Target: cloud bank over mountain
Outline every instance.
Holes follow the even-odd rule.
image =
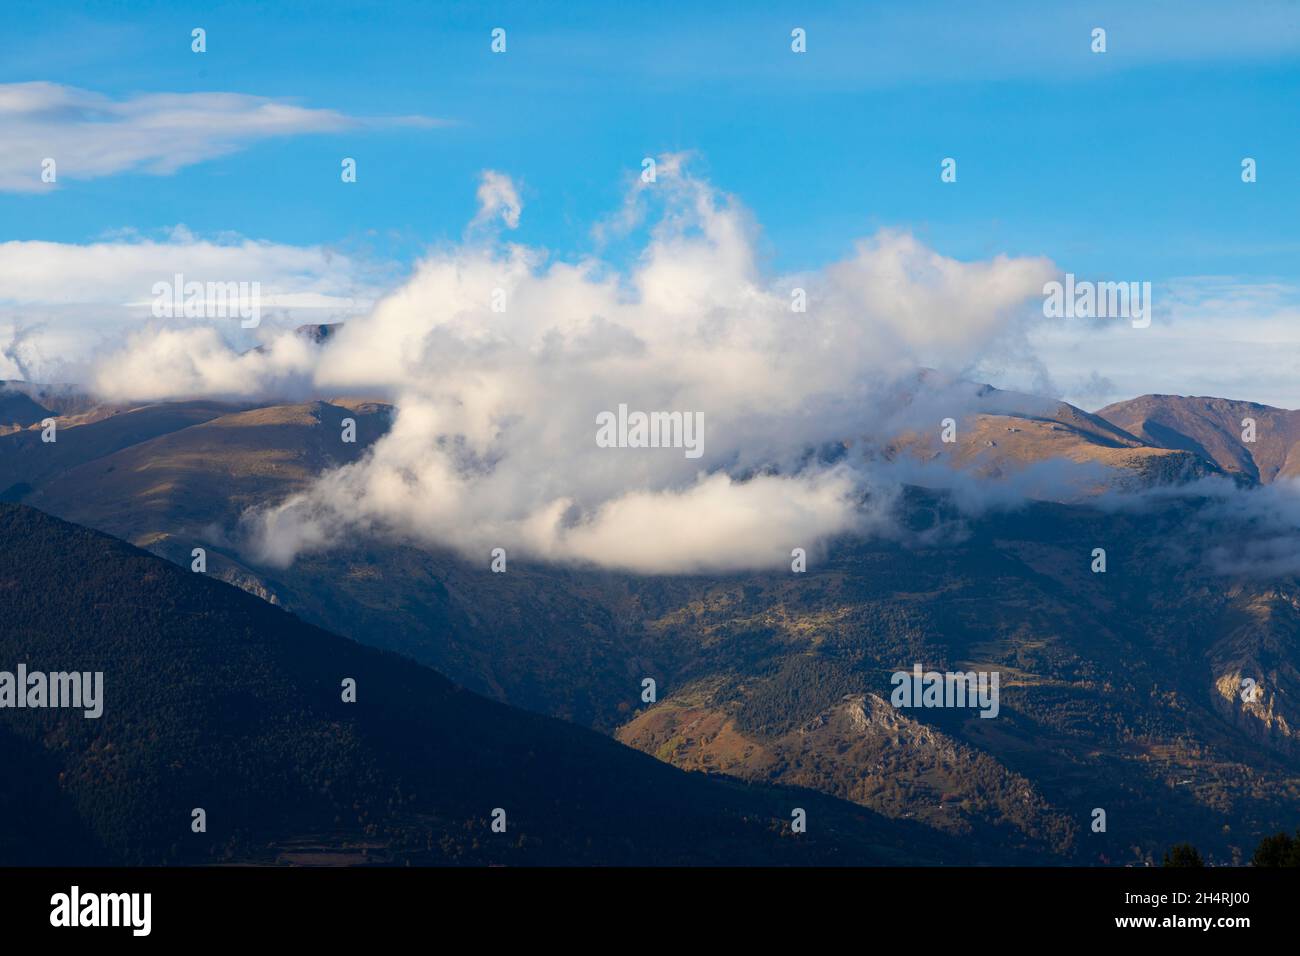
[[[1096,462],[1040,462],[991,484],[913,459],[882,463],[879,446],[903,431],[933,432],[944,418],[977,410],[977,394],[959,377],[987,367],[1017,367],[1049,395],[1054,389],[1033,344],[1042,327],[1041,289],[1060,272],[1049,259],[1000,257],[971,263],[946,258],[906,232],[885,229],[856,243],[850,256],[816,271],[780,276],[764,270],[758,228],[744,206],[691,173],[684,156],[665,156],[655,183],[635,182],[614,219],[596,225],[603,239],[613,230],[640,243],[625,267],[592,257],[566,260],[509,239],[524,212],[517,183],[496,170],[482,174],[478,209],[461,242],[431,251],[393,291],[381,295],[360,264],[328,252],[242,242],[220,245],[175,235],[169,244],[107,243],[92,252],[22,242],[5,284],[55,303],[60,256],[99,263],[84,287],[143,288],[160,253],[184,249],[199,274],[275,274],[284,300],[331,310],[347,322],[322,343],[270,322],[241,343],[233,322],[149,320],[77,369],[98,395],[121,403],[195,397],[272,399],[348,394],[386,398],[397,406],[391,428],[360,460],[324,474],[310,490],[246,516],[244,541],[259,560],[278,565],[365,532],[458,551],[481,562],[498,546],[512,555],[651,573],[710,572],[788,565],[796,547],[814,556],[835,536],[850,533],[901,535],[893,506],[907,482],[946,488],[963,514],[1014,506],[1045,486],[1060,489],[1106,480]],[[698,454],[663,432],[663,447],[609,447],[596,439],[603,415],[634,419],[641,412],[702,421]],[[1042,399],[1021,414],[1048,415],[1054,402]],[[939,369],[918,388],[916,370]]]
[[[391,430],[363,461],[325,475],[314,489],[252,519],[262,558],[279,563],[359,530],[378,530],[452,548],[485,560],[493,547],[550,560],[587,562],[641,572],[702,571],[780,565],[798,547],[814,553],[830,536],[882,526],[894,484],[873,482],[859,460],[816,454],[871,429],[870,410],[921,363],[959,369],[1000,343],[1023,336],[1022,318],[1054,269],[1046,260],[1005,258],[967,264],[943,257],[905,233],[885,231],[858,244],[852,257],[816,273],[789,277],[764,275],[756,249],[756,229],[743,207],[669,161],[652,189],[637,187],[631,201],[653,206],[644,249],[625,272],[598,261],[551,262],[539,250],[488,239],[432,254],[366,317],[350,323],[320,350],[310,377],[315,389],[392,394],[399,409]],[[619,409],[703,415],[703,454],[696,460],[677,448],[599,447],[597,417]],[[209,358],[186,366],[188,393],[215,394],[240,390],[246,373],[283,377],[303,374],[302,355],[294,346],[219,362],[196,330],[195,346]],[[139,344],[133,359],[102,362],[99,383],[109,393],[147,386],[147,368],[176,368],[163,353],[176,345],[156,338]],[[514,190],[484,180],[482,220],[518,201]]]

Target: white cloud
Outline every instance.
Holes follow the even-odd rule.
[[[298,247],[240,238],[218,242],[196,237],[180,226],[164,239],[126,237],[85,244],[22,241],[0,242],[0,377],[47,381],[90,380],[89,360],[120,348],[124,339],[151,318],[154,285],[182,274],[188,282],[260,282],[262,327],[253,333],[239,330],[239,318],[207,320],[229,328],[236,349],[248,348],[283,326],[344,320],[368,312],[378,294],[381,277],[372,266],[324,247]],[[160,397],[170,385],[145,377],[116,383],[102,367],[93,375],[107,394],[121,395],[124,389],[140,388],[139,397]],[[174,331],[191,323],[168,319],[164,327]],[[197,391],[207,391],[200,379],[190,381]],[[214,382],[219,391],[229,391],[227,382]]]
[[[130,171],[167,175],[194,164],[234,152],[256,141],[274,137],[310,133],[327,133],[376,124],[432,125],[439,122],[421,117],[401,117],[379,120],[353,117],[329,109],[312,109],[265,97],[216,92],[140,94],[120,101],[89,90],[47,82],[0,84],[0,191],[35,192],[58,187],[42,182],[42,161],[50,157],[57,163],[57,180],[92,179]]]
[[[1153,286],[1153,317],[1150,327],[1135,329],[1126,321],[1041,319],[1030,327],[1029,340],[1035,353],[1051,368],[1065,399],[1093,410],[1111,402],[1151,393],[1209,395],[1247,400],[1287,408],[1300,408],[1300,380],[1295,371],[1300,365],[1300,288],[1288,282],[1205,276],[1180,278]]]
[[[888,513],[906,467],[885,476],[858,451],[857,438],[891,435],[909,415],[933,426],[945,413],[960,417],[963,389],[936,386],[898,415],[899,397],[918,365],[955,372],[1033,358],[1032,343],[1064,379],[1093,393],[1196,390],[1249,354],[1261,381],[1293,380],[1297,296],[1290,287],[1197,279],[1157,291],[1155,319],[1147,330],[1122,322],[1065,325],[1042,318],[1042,287],[1058,270],[1045,258],[954,261],[896,229],[860,241],[846,260],[798,276],[766,273],[747,210],[667,157],[653,190],[634,184],[618,218],[623,225],[651,222],[645,246],[624,270],[599,260],[551,261],[542,251],[481,235],[428,256],[405,282],[381,298],[365,266],[324,249],[288,247],[237,239],[213,243],[178,229],[163,242],[124,236],[84,246],[17,241],[0,246],[0,351],[26,376],[63,366],[110,398],[301,395],[375,391],[394,397],[398,410],[391,429],[362,460],[323,475],[311,490],[247,517],[251,539],[263,559],[278,563],[366,531],[454,549],[483,564],[494,546],[521,557],[660,573],[782,566],[795,546],[816,552],[837,534],[889,530]],[[154,282],[178,272],[198,281],[256,281],[299,322],[348,317],[345,329],[319,347],[274,326],[260,330],[260,351],[236,341],[237,323],[139,323]],[[595,443],[596,416],[621,404],[645,411],[701,412],[705,455],[692,460],[676,449],[610,449]],[[1052,463],[1021,479],[978,490],[948,476],[966,510],[1021,501],[1033,484],[1061,485],[1066,464]],[[494,219],[517,226],[521,206],[510,177],[488,172],[480,184],[478,227]],[[790,309],[795,287],[807,291],[807,312]],[[504,312],[491,308],[497,288],[506,292]],[[1256,398],[1259,393],[1224,387],[1229,396]]]
[[[250,519],[263,559],[282,562],[362,529],[454,548],[479,561],[495,547],[538,559],[591,563],[649,573],[781,565],[796,546],[814,553],[833,535],[879,526],[894,489],[875,481],[859,460],[821,463],[810,452],[874,430],[879,399],[898,374],[925,364],[962,365],[1017,331],[1025,302],[1033,302],[1053,267],[1043,259],[961,263],[938,255],[904,233],[881,233],[836,267],[796,278],[764,275],[758,264],[753,223],[742,207],[700,181],[661,169],[658,187],[637,201],[664,203],[646,249],[625,274],[597,261],[549,263],[534,249],[475,245],[439,252],[421,263],[410,280],[321,349],[314,377],[318,391],[382,387],[396,396],[398,411],[391,430],[362,461],[325,475],[314,488]],[[624,402],[632,409],[703,413],[705,455],[691,460],[678,449],[601,448],[595,442],[596,416]],[[791,290],[797,282],[808,290],[808,312],[791,311]],[[492,311],[492,290],[506,290],[506,311]]]
[[[90,387],[102,397],[113,401],[158,400],[176,396],[228,397],[306,395],[310,388],[314,347],[308,339],[280,329],[260,348],[235,353],[215,328],[199,326],[187,328],[153,328],[130,335],[125,346],[97,364]]]
[[[523,207],[515,185],[510,176],[491,170],[487,170],[482,173],[479,187],[476,193],[479,206],[478,212],[470,225],[471,229],[479,228],[499,219],[510,229],[517,229]]]

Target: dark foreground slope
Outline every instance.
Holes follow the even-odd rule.
[[[21,506],[0,504],[0,671],[104,671],[104,712],[98,720],[72,710],[0,708],[0,863],[324,862],[459,863],[877,863],[1008,862],[995,848],[971,848],[922,828],[808,791],[753,786],[711,775],[685,773],[591,731],[504,706],[463,690],[429,669],[322,631],[236,588],[183,569],[114,539]],[[809,832],[794,836],[788,826],[794,806],[807,810]],[[495,834],[489,826],[494,808],[506,810],[507,832]],[[357,702],[343,703],[340,684],[348,677],[357,681]],[[207,832],[192,832],[193,809],[206,810]]]

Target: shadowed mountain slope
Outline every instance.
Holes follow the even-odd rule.
[[[304,488],[324,470],[355,460],[387,427],[389,406],[358,400],[345,405],[322,402],[222,411],[155,436],[150,435],[47,476],[22,501],[79,523],[89,524],[142,545],[152,544],[154,535],[187,523],[230,525],[245,507]],[[85,428],[68,430],[59,441],[73,450],[79,450]],[[341,441],[344,420],[355,421],[356,442]],[[42,449],[32,449],[27,455],[42,455]]]
[[[43,440],[43,431],[39,423],[0,436],[0,491],[10,500],[17,500],[47,479],[76,467],[152,439],[236,411],[234,406],[206,401],[148,405],[124,410],[101,406],[69,417],[57,418],[52,442]]]
[[[7,823],[0,837],[0,864],[217,862],[414,863],[917,863],[1015,859],[995,846],[976,848],[808,791],[763,787],[678,771],[596,733],[480,698],[415,663],[329,634],[228,585],[186,571],[121,542],[22,506],[0,504],[0,671],[103,671],[103,715],[89,720],[78,710],[0,708],[0,807]],[[794,806],[808,811],[809,832],[794,836],[789,825]],[[495,808],[506,810],[507,831],[495,834],[489,825]],[[193,809],[206,811],[207,832],[192,832]],[[356,681],[356,702],[342,701],[343,680]]]

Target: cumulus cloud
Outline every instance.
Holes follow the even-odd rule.
[[[884,232],[859,245],[851,259],[798,277],[765,275],[758,264],[754,223],[740,204],[671,164],[662,164],[656,190],[637,190],[637,201],[652,207],[655,222],[642,254],[623,272],[597,260],[551,261],[527,246],[474,243],[434,254],[419,264],[410,280],[314,352],[313,383],[318,390],[381,390],[393,396],[398,409],[390,430],[363,459],[323,476],[311,490],[248,517],[259,558],[280,564],[358,532],[386,534],[454,549],[483,562],[494,547],[543,560],[587,563],[648,573],[778,566],[799,546],[812,553],[838,534],[881,528],[897,486],[879,481],[846,442],[876,429],[875,411],[919,364],[961,367],[1019,330],[1020,319],[1054,269],[1048,261],[1001,258],[969,264],[943,257],[903,232]],[[702,415],[705,451],[698,459],[670,447],[602,447],[595,441],[598,415],[625,408]],[[186,373],[231,378],[213,355]],[[796,287],[807,295],[807,311],[792,309]]]
[[[956,371],[1022,341],[1053,263],[1040,259],[953,260],[900,231],[884,231],[859,243],[849,258],[814,272],[775,276],[760,265],[757,226],[743,205],[690,174],[683,158],[664,157],[652,188],[635,184],[624,210],[629,222],[646,223],[644,246],[625,268],[592,257],[567,262],[485,231],[429,255],[392,291],[351,314],[340,330],[320,344],[281,326],[259,329],[252,349],[233,320],[152,321],[100,341],[79,378],[111,400],[364,393],[391,397],[397,409],[389,430],[359,461],[322,475],[310,490],[247,516],[244,540],[259,559],[277,564],[364,532],[460,551],[480,562],[497,546],[518,557],[658,573],[780,566],[796,547],[814,555],[838,534],[888,531],[900,482],[879,472],[869,441],[924,410],[913,389],[919,365]],[[86,247],[11,242],[0,266],[0,307],[94,309],[107,296],[129,311],[147,309],[140,292],[176,272],[209,281],[264,278],[271,293],[341,302],[364,270],[322,249],[289,249],[241,240],[214,244],[180,231],[163,242],[121,238]],[[681,447],[637,447],[629,432],[612,448],[597,441],[598,421],[615,413],[673,413],[702,422],[700,455]],[[507,176],[491,172],[482,179],[480,215],[517,222],[519,195]],[[45,339],[23,326],[8,350],[27,363]],[[951,392],[953,414],[966,397]]]
[[[58,179],[92,179],[133,170],[163,176],[194,164],[237,151],[258,140],[307,133],[331,133],[375,124],[436,125],[441,121],[415,116],[374,119],[352,117],[334,110],[305,108],[287,101],[242,94],[212,92],[143,94],[118,100],[93,91],[47,82],[0,84],[0,125],[5,131],[0,140],[0,191],[35,192],[57,187],[42,181],[42,161],[48,157],[56,161]]]
[[[511,178],[490,170],[479,183],[479,210],[462,245],[438,249],[385,295],[366,266],[322,248],[292,248],[242,239],[202,240],[179,228],[163,241],[121,236],[85,246],[20,241],[0,246],[0,358],[24,372],[53,368],[90,342],[94,352],[71,377],[118,401],[208,396],[273,398],[361,392],[390,397],[397,407],[390,429],[359,461],[326,473],[307,491],[246,515],[243,540],[255,559],[281,564],[362,533],[454,549],[480,563],[498,546],[516,557],[589,564],[644,573],[709,572],[782,566],[799,547],[813,555],[842,533],[904,535],[894,507],[905,483],[943,489],[962,515],[1014,507],[1031,497],[1090,493],[1109,476],[1062,461],[1045,462],[990,484],[906,458],[885,465],[877,453],[889,437],[974,411],[1053,414],[1054,401],[972,387],[970,371],[1021,362],[1045,380],[1033,348],[1042,335],[1041,288],[1058,270],[1047,259],[998,257],[969,263],[946,257],[903,230],[884,230],[858,242],[845,260],[793,276],[764,270],[756,225],[745,207],[689,173],[686,157],[661,157],[655,184],[636,180],[606,229],[646,239],[625,268],[591,257],[568,261],[502,238],[490,225],[517,226],[522,206]],[[1258,536],[1224,538],[1207,556],[1217,570],[1287,573],[1300,535],[1296,488],[1279,485],[1246,498],[1226,486],[1177,493],[1208,496],[1204,520],[1260,528]],[[243,341],[236,321],[145,321],[152,285],[177,273],[202,281],[261,280],[264,298],[298,321],[348,318],[341,330],[320,344],[292,333],[293,322],[269,323]],[[701,416],[704,442],[698,458],[679,447],[602,447],[597,421],[618,409]],[[111,332],[95,340],[83,334],[89,317]],[[1203,320],[1187,306],[1174,331]],[[1093,372],[1088,387],[1096,393],[1114,387]],[[1150,495],[1131,497],[1114,507],[1143,507]]]
[[[177,396],[235,397],[282,396],[305,396],[311,391],[312,345],[307,338],[283,331],[276,332],[264,346],[242,352],[233,351],[215,328],[200,326],[187,328],[152,328],[131,334],[125,348],[115,352],[112,360],[97,364],[90,385],[95,393],[108,400],[121,402],[159,400]]]

